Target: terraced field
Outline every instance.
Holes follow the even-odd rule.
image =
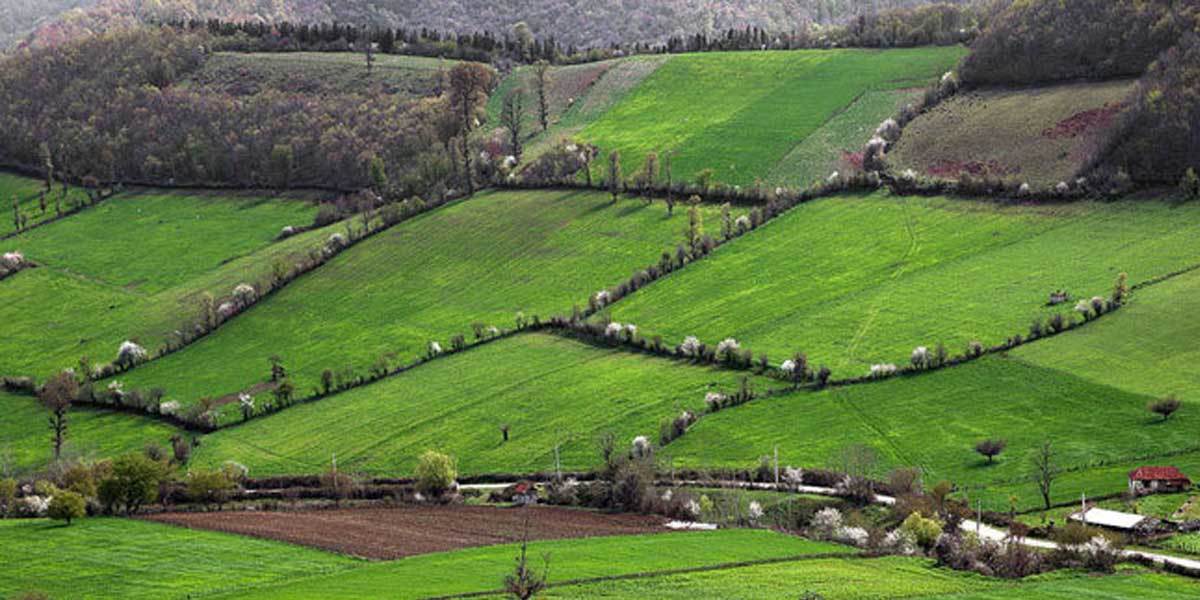
[[[244,53],[220,52],[210,56],[199,70],[189,75],[182,85],[241,95],[253,95],[267,90],[321,95],[345,93],[349,91],[368,91],[376,89],[386,93],[416,98],[439,94],[444,76],[457,61],[425,57],[376,54],[374,64],[369,75],[365,55],[361,53],[293,52]]]
[[[858,50],[710,53],[675,55],[669,59],[609,110],[583,128],[576,138],[598,145],[605,152],[620,149],[624,174],[637,173],[649,152],[671,153],[675,180],[690,180],[703,169],[713,169],[715,181],[744,186],[767,176],[797,146],[866,92],[892,90],[926,85],[951,67],[964,51],[956,47],[882,51]],[[879,124],[871,118],[870,128]]]
[[[200,464],[219,465],[225,460],[236,460],[260,475],[321,471],[335,452],[342,468],[384,477],[411,472],[421,451],[435,447],[458,458],[460,471],[468,474],[546,472],[554,470],[554,446],[561,446],[562,468],[586,471],[602,463],[596,444],[601,434],[613,433],[623,447],[639,434],[656,440],[660,423],[687,409],[699,411],[707,391],[735,391],[741,383],[741,373],[700,368],[681,363],[591,347],[552,336],[529,334],[487,345],[327,399],[300,406],[207,436],[194,459]],[[500,425],[510,425],[510,441],[502,442]],[[769,382],[754,380],[757,389],[767,389]]]
[[[170,333],[197,314],[196,302],[203,292],[226,298],[237,284],[265,282],[277,260],[290,264],[322,243],[338,226],[302,234],[277,243],[272,242],[284,225],[310,225],[317,208],[308,199],[280,200],[245,194],[164,193],[151,191],[117,196],[96,207],[6,241],[42,267],[24,271],[0,283],[0,321],[6,323],[6,335],[0,338],[0,373],[44,376],[58,369],[74,366],[81,356],[90,356],[95,363],[111,360],[122,340],[136,339],[151,350],[162,343]]]
[[[686,216],[679,211],[669,219],[661,202],[650,206],[634,200],[613,205],[604,194],[577,192],[488,193],[420,216],[361,243],[183,351],[122,375],[127,385],[142,388],[162,385],[170,397],[189,404],[204,396],[219,397],[255,386],[269,377],[269,356],[280,356],[301,393],[317,387],[322,369],[343,370],[349,365],[363,373],[383,356],[392,364],[407,363],[426,352],[428,341],[437,340],[448,349],[451,337],[460,333],[472,338],[472,323],[511,329],[518,311],[529,317],[570,313],[573,304],[585,305],[594,291],[627,279],[632,272],[657,261],[662,251],[674,249],[682,240]]]
[[[556,582],[672,570],[699,568],[738,562],[764,560],[811,555],[852,553],[854,549],[758,530],[727,530],[719,531],[530,542],[529,553],[538,567],[544,554],[550,557],[549,581]],[[410,558],[400,561],[376,564],[339,573],[302,578],[287,584],[276,585],[242,593],[216,596],[223,599],[269,597],[280,600],[343,599],[363,600],[381,598],[401,600],[495,590],[500,588],[518,550],[515,545],[499,545]]]
[[[361,561],[312,549],[228,534],[196,531],[170,526],[118,518],[81,519],[69,527],[43,520],[0,520],[0,539],[4,540],[5,552],[0,555],[0,597],[15,597],[18,593],[38,590],[56,598],[83,597],[90,600],[187,598],[324,573],[331,573],[361,565]]]
[[[1015,334],[1026,334],[1031,320],[1070,308],[1045,308],[1048,293],[1063,289],[1076,298],[1108,295],[1119,272],[1127,272],[1134,284],[1193,264],[1200,243],[1192,233],[1200,222],[1200,206],[1148,200],[1120,203],[1023,206],[944,198],[900,198],[882,194],[826,198],[797,208],[760,229],[721,248],[709,258],[654,283],[610,307],[612,320],[641,324],[643,335],[659,334],[675,345],[691,334],[712,345],[729,336],[757,354],[767,354],[776,364],[798,351],[806,352],[811,363],[831,366],[835,379],[866,375],[871,364],[890,362],[906,364],[914,347],[944,345],[956,355],[973,339],[992,346]]]
[[[998,177],[1011,181],[1028,183],[1035,188],[1048,188],[1061,181],[1072,182],[1090,154],[1100,147],[1105,134],[1133,90],[1133,81],[1112,81],[1100,83],[1079,83],[1023,89],[989,89],[960,94],[941,104],[906,126],[902,138],[889,155],[889,168],[898,173],[907,169],[938,178],[954,179],[965,173]]]
[[[75,407],[69,414],[69,431],[64,448],[64,457],[92,460],[116,456],[128,452],[141,451],[149,443],[156,443],[165,447],[177,430],[170,425],[134,414]],[[47,425],[48,411],[33,398],[0,392],[0,412],[5,416],[0,421],[0,472],[32,473],[50,463],[53,457],[50,431]]]
[[[1022,508],[1036,508],[1041,501],[1032,480],[1031,459],[1043,440],[1051,439],[1060,475],[1053,487],[1053,499],[1059,502],[1124,490],[1128,469],[1162,459],[1186,469],[1200,466],[1194,434],[1196,414],[1186,408],[1164,423],[1144,409],[1149,397],[1133,394],[1053,370],[1031,366],[1012,358],[998,356],[933,373],[813,393],[801,393],[757,401],[703,418],[687,434],[662,450],[678,464],[749,467],[778,444],[781,463],[824,466],[840,450],[858,443],[875,449],[880,456],[879,473],[898,466],[921,466],[929,479],[948,479],[993,510],[1007,510],[1009,494],[1015,494]],[[972,450],[976,442],[989,438],[1007,439],[1008,447],[992,466]]]
[[[32,226],[52,218],[57,214],[55,209],[56,201],[63,211],[69,210],[73,202],[83,202],[87,200],[84,190],[77,188],[68,188],[67,197],[63,198],[61,186],[56,184],[53,191],[46,195],[46,211],[41,210],[40,196],[44,188],[44,181],[30,178],[6,172],[0,172],[0,199],[3,203],[4,218],[0,220],[0,236],[6,236],[15,232],[13,201],[16,200],[19,212],[27,217],[26,226]]]

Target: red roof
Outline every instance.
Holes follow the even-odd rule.
[[[1191,481],[1180,470],[1174,467],[1166,466],[1149,466],[1136,469],[1129,474],[1130,480],[1145,481]]]

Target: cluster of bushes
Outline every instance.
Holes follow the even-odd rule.
[[[24,269],[32,266],[32,263],[26,259],[22,253],[18,251],[11,251],[0,255],[0,281]]]

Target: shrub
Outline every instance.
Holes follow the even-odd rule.
[[[887,363],[889,364],[875,364],[870,367],[868,377],[875,379],[881,379],[895,375],[898,371],[898,367],[894,364]]]
[[[901,132],[900,126],[895,119],[888,118],[876,129],[876,136],[888,142],[894,142],[899,139]]]
[[[419,492],[434,497],[439,497],[453,489],[456,485],[457,469],[456,462],[452,457],[430,449],[419,457],[416,472],[416,487]]]
[[[84,497],[94,497],[98,494],[93,470],[86,465],[82,463],[77,462],[68,467],[59,477],[59,482],[62,488],[76,493]]]
[[[339,250],[345,247],[349,244],[348,238],[342,233],[338,232],[330,235],[327,241],[327,248],[331,250]]]
[[[914,512],[907,517],[901,526],[902,530],[913,539],[920,548],[927,552],[937,543],[938,537],[942,533],[943,524],[936,519],[923,517],[919,512]]]
[[[931,362],[930,353],[927,347],[923,346],[919,346],[913,350],[910,359],[911,364],[916,368],[921,369],[931,367]]]
[[[836,542],[857,547],[865,547],[869,539],[869,534],[864,528],[858,527],[844,526],[835,530],[831,539]]]
[[[716,354],[719,359],[732,365],[738,361],[738,351],[741,349],[739,343],[733,338],[727,338],[718,343],[716,350]]]
[[[681,354],[690,357],[699,357],[701,351],[702,345],[696,336],[687,336],[679,348]]]
[[[52,519],[63,520],[68,527],[74,519],[86,517],[86,506],[83,496],[73,491],[58,491],[50,501],[47,510],[47,516]]]
[[[194,470],[187,474],[186,484],[188,497],[195,502],[222,505],[228,500],[229,493],[236,488],[236,484],[222,471]]]
[[[438,342],[434,341],[429,341],[427,348],[427,357],[432,358],[439,355],[443,352],[442,348]]]
[[[139,453],[131,453],[120,456],[113,461],[111,474],[102,480],[98,488],[99,500],[111,511],[118,507],[122,507],[126,514],[135,514],[144,504],[152,502],[157,498],[159,485],[166,475],[163,465]]]
[[[617,338],[623,330],[622,324],[615,322],[609,322],[605,329],[605,336],[611,338]]]
[[[646,436],[637,436],[632,441],[630,454],[631,458],[638,459],[649,457],[652,453],[652,449]]]
[[[815,513],[810,524],[810,532],[813,537],[820,540],[831,540],[837,530],[841,529],[843,524],[843,519],[842,514],[838,509],[831,507],[827,507]]]
[[[1170,395],[1161,399],[1152,401],[1148,405],[1148,410],[1161,416],[1163,421],[1169,419],[1181,406],[1181,401],[1174,395]]]
[[[127,340],[120,345],[118,351],[115,363],[124,368],[129,368],[136,364],[144,361],[148,358],[148,354],[145,348],[134,342]]]

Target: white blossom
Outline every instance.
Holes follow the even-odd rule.
[[[745,215],[740,215],[735,221],[735,226],[739,231],[743,231],[748,230],[751,226],[751,222],[749,218]]]
[[[915,171],[911,169],[906,169],[901,175],[901,179],[907,182],[915,182],[917,178],[917,175]]]
[[[750,520],[756,522],[764,516],[764,512],[759,502],[755,501],[750,501],[748,508],[748,516]]]
[[[596,292],[594,296],[597,305],[601,307],[608,305],[611,301],[611,293],[607,290],[601,290]]]
[[[501,333],[498,327],[494,326],[490,326],[487,330],[488,334],[493,337],[497,336]]]
[[[1058,194],[1063,195],[1067,194],[1069,191],[1069,185],[1065,182],[1060,182],[1055,185],[1055,190]]]
[[[680,351],[687,356],[696,356],[699,352],[701,344],[698,338],[694,336],[687,336],[680,347]]]
[[[122,382],[117,380],[113,380],[108,384],[107,389],[110,393],[119,396],[124,396],[124,390]]]
[[[708,392],[705,397],[706,405],[712,410],[719,409],[726,399],[725,395],[718,392]]]
[[[435,341],[430,341],[428,345],[428,351],[430,355],[434,356],[442,354],[443,350],[439,343]]]
[[[623,328],[622,324],[615,322],[611,322],[606,326],[605,333],[606,337],[616,337],[620,334]]]
[[[840,177],[840,173],[838,171],[834,171],[829,175],[827,179],[827,183],[832,184],[837,182]]]
[[[181,406],[179,402],[174,400],[164,402],[159,405],[159,413],[168,416],[173,415],[179,410]]]
[[[288,226],[284,226],[281,230],[280,236],[286,238],[295,235],[297,229],[293,226],[289,225]]]
[[[649,453],[650,445],[647,436],[636,436],[632,442],[632,452],[635,457],[646,457]]]
[[[887,534],[881,544],[883,550],[894,554],[905,555],[911,555],[915,554],[917,545],[911,534],[901,529],[897,528]]]
[[[233,289],[233,295],[237,302],[244,306],[254,301],[257,295],[257,292],[253,286],[245,283],[240,283]]]
[[[30,517],[44,517],[48,510],[52,497],[34,496],[25,496],[22,500],[23,505],[19,510],[23,516]]]
[[[505,157],[503,165],[506,167],[509,168],[516,166],[518,162],[517,158],[513,155],[509,155]]]
[[[803,470],[798,468],[786,467],[783,470],[782,477],[783,481],[795,485],[799,485],[803,484]]]
[[[844,526],[835,530],[832,537],[833,541],[849,545],[860,547],[865,547],[869,539],[869,533],[864,529],[860,527],[852,527]]]
[[[638,328],[635,324],[631,324],[625,324],[624,331],[631,337],[637,334]]]
[[[740,350],[740,344],[733,338],[727,338],[719,342],[716,351],[718,356],[724,355],[727,353],[732,353]]]
[[[661,498],[663,502],[670,502],[673,496],[673,491],[668,488],[662,493]]]
[[[244,392],[238,394],[239,403],[243,408],[253,409],[254,405],[254,400],[252,396]]]
[[[22,253],[18,251],[14,251],[3,254],[3,263],[11,269],[17,269],[24,265],[25,259]]]
[[[330,235],[328,239],[328,246],[331,248],[342,248],[349,244],[346,236],[339,232],[337,232]]]
[[[231,316],[236,313],[237,307],[231,302],[223,302],[218,306],[217,311],[221,316],[227,318]]]
[[[818,539],[827,540],[831,539],[836,531],[842,528],[843,521],[841,512],[837,509],[832,507],[827,507],[815,513],[812,520],[810,527],[812,534]]]
[[[912,351],[911,358],[912,364],[919,366],[928,364],[930,360],[930,354],[928,348],[924,346],[919,346]]]
[[[117,363],[130,365],[144,360],[149,356],[145,348],[131,341],[127,340],[119,346],[117,358]]]
[[[698,501],[694,499],[691,499],[686,502],[684,506],[686,510],[692,518],[701,518],[702,514],[701,507]]]
[[[876,131],[877,136],[884,139],[893,141],[899,137],[900,129],[899,125],[893,118],[888,118],[880,124]]]
[[[869,376],[873,378],[881,378],[891,376],[898,372],[898,368],[895,364],[889,363],[884,364],[875,364],[870,367]]]
[[[793,375],[796,369],[796,363],[790,359],[786,359],[780,366],[780,371],[790,376]]]
[[[1027,183],[1022,183],[1017,192],[1018,196],[1025,197],[1029,196],[1032,192],[1030,185]]]

